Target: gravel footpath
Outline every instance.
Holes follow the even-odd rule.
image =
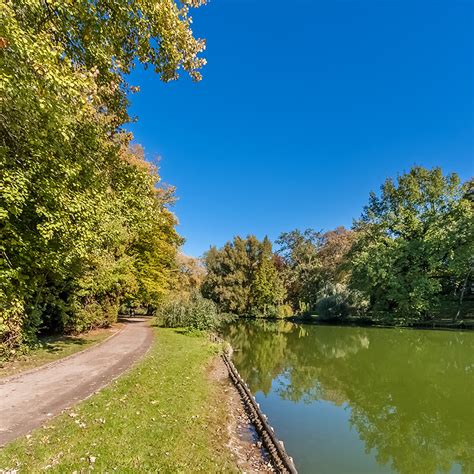
[[[40,426],[63,410],[88,397],[111,382],[145,354],[151,345],[153,338],[153,332],[145,318],[126,319],[124,328],[104,342],[78,353],[24,373],[0,379],[0,447]]]

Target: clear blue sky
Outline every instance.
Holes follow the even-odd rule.
[[[193,12],[195,34],[208,40],[203,82],[196,84],[184,76],[176,83],[162,84],[152,71],[135,71],[132,82],[141,86],[141,93],[132,96],[131,112],[140,119],[130,127],[151,160],[160,155],[163,180],[176,186],[179,200],[174,209],[180,221],[179,231],[187,240],[183,251],[198,256],[212,244],[221,245],[236,234],[277,237],[280,232],[305,227],[328,230],[339,225],[351,226],[352,219],[359,216],[371,190],[377,190],[386,177],[408,170],[414,163],[428,167],[439,165],[447,172],[456,171],[465,180],[474,174],[474,0],[324,0],[211,0],[210,4]]]

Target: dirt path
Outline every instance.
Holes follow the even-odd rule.
[[[109,383],[146,353],[152,342],[153,332],[145,319],[135,318],[125,321],[125,328],[103,343],[71,356],[31,371],[4,379],[0,379],[0,447],[5,444],[41,425],[64,409],[86,398]]]

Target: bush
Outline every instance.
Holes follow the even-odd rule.
[[[324,297],[319,300],[316,304],[315,310],[318,315],[320,319],[325,319],[329,320],[336,319],[344,319],[348,317],[351,313],[351,308],[347,301],[344,299],[344,295],[338,294],[333,295]]]
[[[335,285],[327,285],[324,290],[321,296],[318,300],[315,306],[315,310],[319,318],[325,320],[339,320],[344,319],[356,313],[360,310],[363,309],[366,304],[361,297],[360,293],[356,291],[348,289],[345,285],[337,284]]]
[[[277,307],[277,318],[287,318],[293,316],[294,314],[293,310],[291,306],[287,304],[285,304]]]
[[[220,322],[220,316],[215,303],[210,300],[204,298],[199,294],[195,294],[186,299],[171,299],[160,307],[157,314],[162,324],[166,327],[185,327],[200,330],[211,330],[216,328]]]
[[[90,330],[99,327],[107,327],[116,322],[118,317],[119,309],[119,305],[117,299],[104,297],[105,298],[91,298],[82,302],[75,307],[75,311],[65,320],[64,326],[66,333],[78,333]]]
[[[293,311],[291,307],[292,306],[286,305],[270,305],[266,308],[266,312],[267,313],[259,315],[268,318],[282,319],[293,316]]]

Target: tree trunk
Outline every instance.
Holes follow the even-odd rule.
[[[458,309],[458,310],[453,320],[453,321],[457,321],[457,320],[459,317],[461,312],[461,308],[463,299],[467,285],[472,269],[467,273],[467,274],[462,287],[460,294]]]

